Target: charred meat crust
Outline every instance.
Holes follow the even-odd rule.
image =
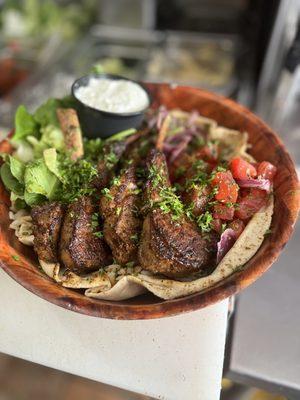
[[[31,214],[33,222],[34,244],[34,249],[40,259],[46,262],[53,263],[58,261],[58,246],[61,228],[64,212],[64,208],[62,204],[57,202],[53,202],[44,205],[32,207]]]
[[[137,259],[138,239],[141,228],[141,222],[137,214],[140,204],[140,197],[137,191],[137,185],[135,173],[135,169],[132,165],[124,171],[119,178],[110,188],[109,196],[102,196],[100,202],[100,212],[104,218],[104,237],[111,249],[115,260],[122,265]]]
[[[60,250],[60,259],[65,267],[79,274],[89,273],[109,264],[112,260],[111,254],[103,238],[95,237],[92,225],[92,216],[97,210],[93,203],[91,197],[82,197],[69,205],[65,215],[61,232]]]
[[[214,266],[216,238],[212,236],[208,239],[202,237],[195,226],[189,221],[185,220],[180,222],[173,221],[170,215],[166,214],[159,210],[154,210],[144,220],[141,242],[139,249],[139,260],[142,267],[156,274],[162,274],[172,278],[184,277],[192,273],[201,272],[207,269],[209,270]]]
[[[178,220],[173,220],[171,214],[163,212],[159,207],[153,207],[149,212],[144,220],[142,234],[138,256],[141,266],[145,269],[157,274],[159,273],[172,278],[184,277],[192,273],[203,271],[211,268],[214,264],[214,260],[216,245],[215,239],[212,235],[204,237],[198,230],[195,224],[183,216]],[[154,169],[162,178],[158,186],[153,184],[153,179],[148,179],[146,186],[146,200],[159,206],[160,196],[159,192],[162,185],[168,186],[170,185],[165,158],[163,154],[156,150],[152,150],[149,155],[147,166],[149,171]]]

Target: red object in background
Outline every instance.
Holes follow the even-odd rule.
[[[16,86],[21,82],[27,78],[29,71],[19,66],[17,60],[10,58],[4,58],[0,60],[0,96],[3,96],[7,94]]]

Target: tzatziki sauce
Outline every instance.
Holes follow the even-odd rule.
[[[145,90],[138,84],[129,80],[121,79],[113,80],[115,79],[91,77],[89,80],[88,85],[78,87],[75,92],[76,98],[86,105],[98,110],[114,113],[132,113],[141,111],[149,106],[149,99]]]

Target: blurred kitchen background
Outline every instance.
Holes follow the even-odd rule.
[[[122,75],[139,80],[162,82],[173,82],[204,88],[231,98],[251,108],[271,125],[280,134],[295,160],[300,163],[300,18],[300,0],[85,0],[79,1],[59,0],[0,0],[0,131],[2,135],[13,127],[13,116],[18,104],[24,103],[32,110],[47,98],[68,94],[75,78],[94,70]],[[238,296],[230,317],[222,399],[241,400],[300,399],[300,293],[297,282],[300,278],[296,250],[300,235],[299,228],[281,259],[261,280]],[[147,399],[140,396],[19,360],[0,354],[0,400],[39,399],[81,399],[92,398],[96,400]],[[273,296],[283,290],[290,296]],[[297,320],[295,311],[298,307]]]

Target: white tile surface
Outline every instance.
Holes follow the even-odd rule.
[[[223,361],[228,301],[224,301],[208,308],[180,316],[156,320],[140,321],[119,321],[100,319],[77,314],[48,303],[27,291],[0,270],[0,351],[15,356],[61,370],[161,399],[172,400],[217,400],[219,396]]]

